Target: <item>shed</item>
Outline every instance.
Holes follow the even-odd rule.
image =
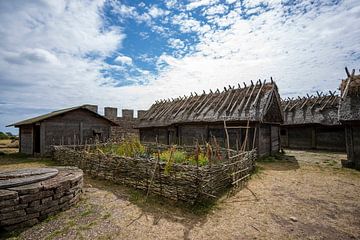
[[[319,150],[346,151],[345,136],[345,130],[338,120],[338,113],[340,97],[333,92],[329,91],[329,94],[325,94],[317,92],[317,96],[298,97],[297,99],[288,99],[282,101],[282,107],[284,115],[284,123],[281,127],[281,139],[282,147],[300,149],[315,149]]]
[[[110,127],[118,125],[116,123],[102,116],[97,113],[97,106],[91,105],[83,105],[75,107],[63,109],[12,124],[7,127],[14,126],[19,128],[20,146],[19,152],[27,154],[46,155],[50,150],[50,145],[75,145],[93,142],[96,139],[103,141],[109,138],[110,134]]]
[[[341,91],[341,99],[339,109],[339,119],[341,123],[345,126],[346,144],[347,157],[347,161],[343,161],[343,166],[355,168],[360,170],[360,74],[355,76],[355,70],[352,71],[351,75],[346,68],[347,77],[344,81],[343,79],[340,87]]]
[[[213,140],[223,147],[227,147],[225,126],[228,132],[230,148],[237,150],[248,150],[256,147],[259,155],[265,155],[278,152],[280,147],[279,138],[279,126],[283,121],[280,99],[277,86],[271,79],[271,83],[261,82],[260,80],[255,84],[251,83],[248,87],[244,82],[244,87],[238,86],[230,86],[222,91],[218,90],[214,92],[211,90],[206,95],[205,91],[200,95],[191,93],[190,96],[179,97],[175,99],[158,101],[150,107],[150,108],[139,121],[140,139],[143,142],[153,142],[157,141],[164,144],[169,144],[192,145],[197,142],[200,144],[204,144]]]

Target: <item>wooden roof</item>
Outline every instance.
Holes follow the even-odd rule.
[[[312,96],[308,95],[304,97],[292,98],[293,99],[282,100],[282,107],[284,114],[284,125],[312,124],[333,125],[339,124],[338,119],[338,110],[340,97],[334,92],[329,91],[329,94],[325,94],[317,92],[317,96]]]
[[[347,74],[347,78],[343,80],[340,87],[341,93],[341,98],[339,110],[339,121],[360,121],[360,74],[355,75],[355,69],[353,69],[351,75],[346,67],[345,68]]]
[[[280,99],[277,86],[271,79],[271,83],[262,82],[260,79],[256,84],[252,83],[249,87],[244,82],[244,87],[239,86],[226,88],[223,91],[217,90],[214,93],[211,89],[206,95],[205,91],[200,95],[191,93],[191,95],[169,100],[156,101],[147,112],[140,120],[138,127],[141,128],[159,126],[164,126],[181,123],[210,122],[224,121],[225,117],[227,121],[250,121],[282,123],[282,115],[280,103]]]
[[[71,112],[75,110],[82,109],[88,111],[94,115],[107,121],[110,122],[111,125],[117,126],[118,124],[99,114],[90,110],[87,106],[88,105],[80,105],[82,106],[77,106],[69,108],[62,109],[55,111],[42,115],[32,118],[28,119],[18,122],[8,125],[7,127],[13,126],[18,127],[22,125],[25,125],[34,124],[42,121],[59,115],[64,114]]]

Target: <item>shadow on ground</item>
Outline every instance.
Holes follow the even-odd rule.
[[[104,180],[99,180],[88,177],[84,178],[86,183],[85,189],[89,187],[104,190],[114,195],[119,199],[135,204],[142,212],[130,222],[126,227],[136,223],[140,218],[144,217],[146,218],[151,217],[153,220],[153,225],[157,225],[161,219],[165,219],[167,221],[180,224],[184,226],[184,239],[190,239],[189,235],[192,229],[196,226],[201,226],[206,223],[208,215],[212,213],[217,207],[215,201],[212,201],[190,205],[186,203],[173,201],[160,196],[150,195],[147,196],[146,192],[138,190],[121,185],[114,184]]]
[[[264,168],[268,170],[283,171],[290,171],[295,170],[300,168],[300,166],[298,160],[295,156],[286,154],[275,154],[277,155],[263,157],[257,160],[257,164]]]

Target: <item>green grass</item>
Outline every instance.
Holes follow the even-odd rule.
[[[30,167],[28,168],[35,167],[53,166],[60,165],[52,160],[53,159],[42,157],[32,157],[34,156],[18,153],[12,153],[8,154],[0,155],[0,170],[2,166],[7,167],[5,166],[18,165],[22,165],[25,167]]]
[[[96,150],[99,150],[106,154],[112,154],[120,156],[130,157],[134,157],[142,155],[144,155],[146,150],[145,146],[142,145],[138,139],[134,138],[130,138],[123,141],[122,143],[118,144],[109,144],[105,146],[100,147]]]

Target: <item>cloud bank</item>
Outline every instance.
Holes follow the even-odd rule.
[[[196,91],[209,90],[252,80],[275,78],[284,97],[337,89],[340,79],[344,77],[343,67],[360,68],[360,28],[355,27],[360,21],[360,3],[354,0],[340,1],[292,1],[288,3],[275,0],[238,1],[230,0],[225,3],[216,0],[186,1],[167,1],[165,5],[141,2],[130,5],[120,1],[0,1],[0,131],[5,131],[4,126],[15,121],[60,108],[87,103],[127,108],[146,109],[157,99],[174,97]]]

